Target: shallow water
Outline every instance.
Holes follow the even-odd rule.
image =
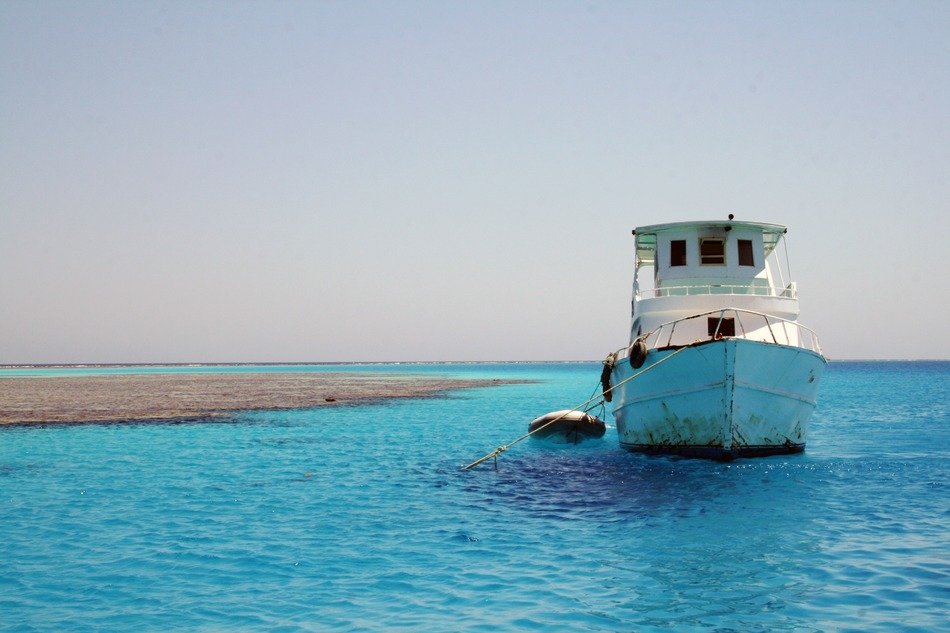
[[[599,364],[413,365],[387,367],[387,371],[466,377],[531,378],[539,382],[460,392],[446,399],[290,412],[251,412],[230,423],[96,425],[0,429],[0,630],[377,630],[790,631],[947,630],[950,626],[950,537],[948,363],[834,363],[829,364],[804,455],[719,462],[631,455],[620,450],[612,427],[604,439],[566,448],[527,441],[471,472],[458,468],[524,433],[531,418],[587,400],[599,378]]]

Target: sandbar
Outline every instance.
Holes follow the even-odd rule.
[[[240,411],[301,409],[322,406],[343,406],[406,398],[429,398],[442,395],[449,391],[505,384],[513,381],[414,376],[358,372],[302,373],[277,372],[271,373],[197,374],[152,374],[28,377],[0,377],[0,425],[28,425],[43,424],[221,419]]]

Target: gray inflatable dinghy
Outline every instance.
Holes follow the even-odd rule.
[[[604,436],[606,429],[605,423],[599,419],[584,412],[580,411],[561,410],[552,412],[537,418],[529,424],[529,433],[532,433],[532,438],[546,440],[558,443],[578,443],[586,439],[596,439]]]

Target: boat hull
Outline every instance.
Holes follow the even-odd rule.
[[[805,448],[809,418],[815,407],[818,386],[826,361],[820,354],[803,348],[728,337],[682,348],[650,350],[642,367],[635,371],[625,357],[618,360],[610,376],[613,386],[613,411],[621,446],[629,451],[725,459],[801,452]],[[619,383],[659,362],[664,363],[623,384]]]

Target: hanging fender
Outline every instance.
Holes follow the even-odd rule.
[[[644,364],[648,351],[646,345],[642,339],[643,338],[638,338],[630,347],[628,350],[628,357],[631,367],[635,369],[639,368]]]
[[[603,362],[603,367],[601,377],[601,383],[604,400],[608,403],[612,401],[611,381],[610,380],[611,374],[615,364],[616,357],[615,353],[610,353]]]

